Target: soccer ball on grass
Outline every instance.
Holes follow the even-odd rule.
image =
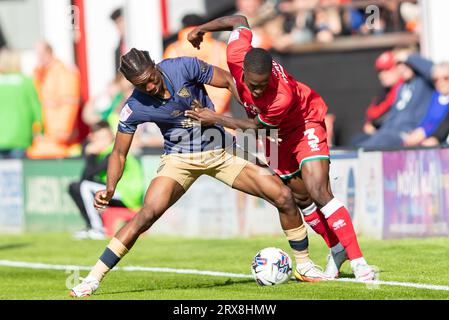
[[[255,280],[260,285],[265,286],[282,284],[286,282],[290,279],[292,271],[292,260],[286,252],[278,248],[270,247],[261,250],[257,253],[252,262],[251,270]]]

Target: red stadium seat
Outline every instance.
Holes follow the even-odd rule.
[[[105,232],[108,237],[113,237],[122,225],[127,222],[131,220],[134,216],[135,212],[127,208],[117,207],[110,207],[103,212],[101,216],[103,221]]]

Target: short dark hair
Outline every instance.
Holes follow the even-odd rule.
[[[110,125],[106,120],[102,120],[96,123],[91,126],[91,130],[92,132],[96,132],[103,129],[111,129]]]
[[[182,22],[183,28],[192,27],[201,25],[205,23],[205,19],[201,16],[196,14],[187,14],[182,18]]]
[[[258,74],[264,74],[271,73],[272,69],[272,58],[271,54],[267,51],[263,49],[259,48],[252,48],[246,55],[244,61],[244,67],[245,71],[247,71]]]
[[[124,76],[127,80],[136,85],[144,84],[148,77],[148,72],[151,72],[155,67],[155,63],[151,58],[148,51],[144,51],[132,48],[129,52],[122,56],[119,70]]]
[[[110,18],[113,21],[115,21],[123,16],[123,10],[122,8],[118,8],[116,9],[111,13]]]

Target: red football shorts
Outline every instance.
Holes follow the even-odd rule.
[[[330,160],[330,154],[327,142],[327,135],[325,122],[308,122],[301,128],[285,137],[278,144],[270,143],[266,156],[271,168],[283,179],[287,179],[291,178],[300,172],[304,163],[316,160]]]

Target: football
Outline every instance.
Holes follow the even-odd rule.
[[[292,260],[286,252],[278,248],[271,247],[263,249],[257,253],[252,262],[251,270],[255,280],[260,285],[265,286],[276,285],[284,283],[290,279],[292,271]]]

